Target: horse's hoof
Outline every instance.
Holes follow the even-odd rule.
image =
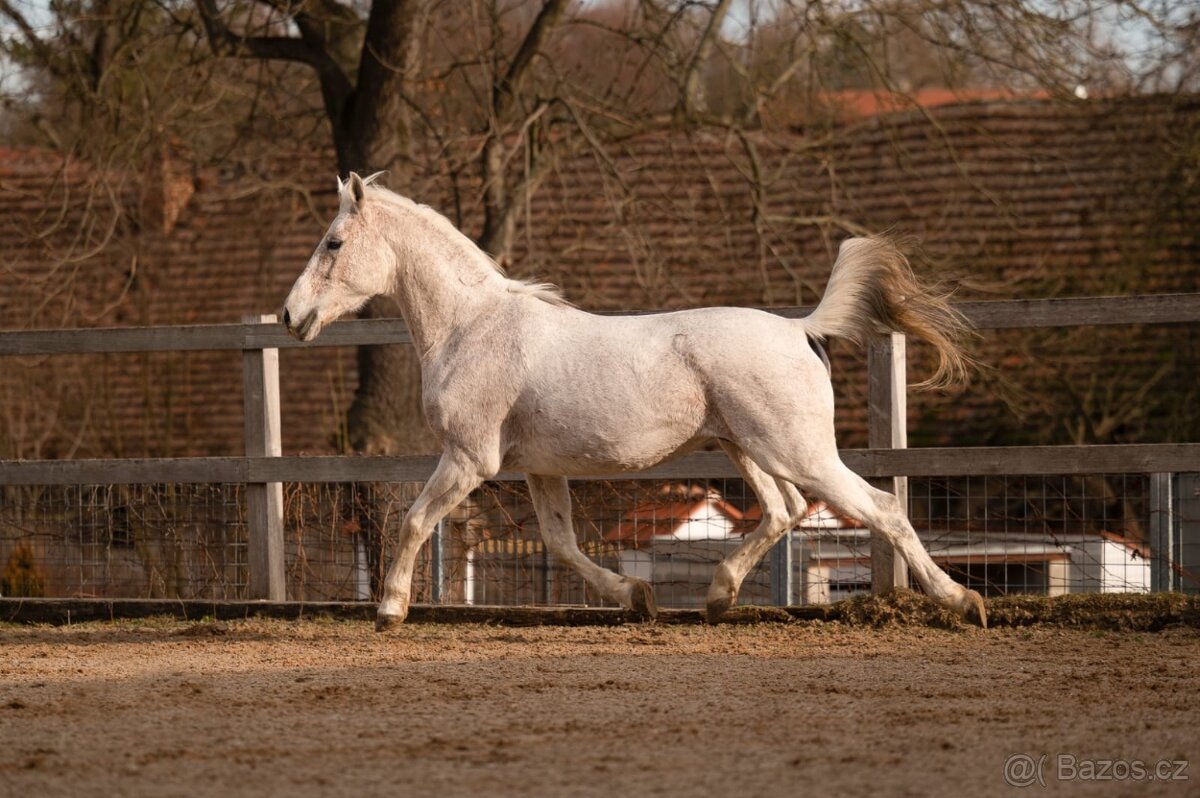
[[[716,624],[733,605],[735,600],[734,595],[729,595],[722,597],[709,600],[706,604],[706,619],[709,624]]]
[[[632,583],[631,602],[629,610],[631,616],[636,620],[649,621],[656,619],[658,610],[651,585],[643,580],[630,578]]]
[[[964,622],[975,624],[985,629],[987,628],[987,614],[983,599],[979,593],[973,590],[967,590],[959,604],[959,612]]]
[[[375,627],[375,632],[380,633],[385,632],[402,624],[404,620],[404,616],[378,614],[376,618]]]

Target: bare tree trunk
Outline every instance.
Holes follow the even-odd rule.
[[[409,0],[377,0],[371,7],[354,94],[333,123],[340,173],[387,171],[389,185],[402,191],[412,180],[412,120],[407,98],[420,40],[420,3]],[[438,446],[425,422],[421,402],[420,369],[412,346],[360,346],[357,357],[359,381],[348,417],[349,442],[354,450],[374,454],[410,454],[435,452]],[[395,317],[400,311],[393,300],[385,297],[375,299],[360,314],[360,318]]]

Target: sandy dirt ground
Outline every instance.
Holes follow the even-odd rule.
[[[376,636],[367,623],[255,621],[191,624],[164,620],[54,628],[0,626],[0,796],[336,795],[737,795],[1014,795],[1023,791],[1005,784],[1004,764],[1013,753],[1042,758],[1045,789],[1036,784],[1025,793],[1200,795],[1200,631],[1184,629],[1135,634],[1051,629],[950,631],[907,627],[868,629],[829,624],[516,629],[479,626],[410,625],[394,635]],[[1058,755],[1093,760],[1190,761],[1185,781],[1059,781]]]

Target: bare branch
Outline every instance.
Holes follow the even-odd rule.
[[[497,81],[493,93],[493,107],[497,116],[502,115],[502,106],[507,106],[519,92],[528,75],[533,60],[555,27],[569,3],[569,0],[546,0],[520,46],[502,80]]]
[[[546,0],[518,49],[504,76],[496,79],[492,89],[492,115],[482,153],[481,163],[484,187],[484,224],[479,243],[494,255],[501,256],[511,241],[518,204],[513,202],[514,198],[518,200],[540,180],[536,167],[521,182],[515,193],[506,184],[506,166],[509,160],[504,139],[503,120],[510,115],[521,88],[527,80],[534,59],[556,26],[568,4],[568,0]],[[546,108],[544,104],[522,123],[521,130],[523,136]],[[493,47],[499,47],[499,42],[494,42]]]
[[[310,40],[281,36],[244,36],[236,34],[221,21],[215,0],[195,0],[214,54],[225,56],[289,61],[306,64],[315,70],[319,78],[327,111],[335,119],[353,91],[349,79],[327,50]]]
[[[723,22],[731,4],[731,0],[720,0],[712,13],[699,41],[694,49],[684,72],[681,83],[679,111],[684,117],[688,116],[695,110],[707,110],[702,98],[698,98],[697,91],[699,84],[699,68],[708,58],[711,52],[714,38]],[[697,99],[701,100],[698,104]]]
[[[36,32],[25,17],[7,0],[0,0],[0,13],[9,18],[21,32],[27,43],[37,56],[47,67],[56,72],[54,52],[50,46],[38,36]]]

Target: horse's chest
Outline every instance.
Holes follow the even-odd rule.
[[[512,372],[499,367],[493,362],[477,361],[472,364],[450,364],[428,370],[423,376],[423,405],[426,418],[433,430],[439,434],[452,428],[471,427],[498,427],[503,421],[513,403],[516,392]]]

